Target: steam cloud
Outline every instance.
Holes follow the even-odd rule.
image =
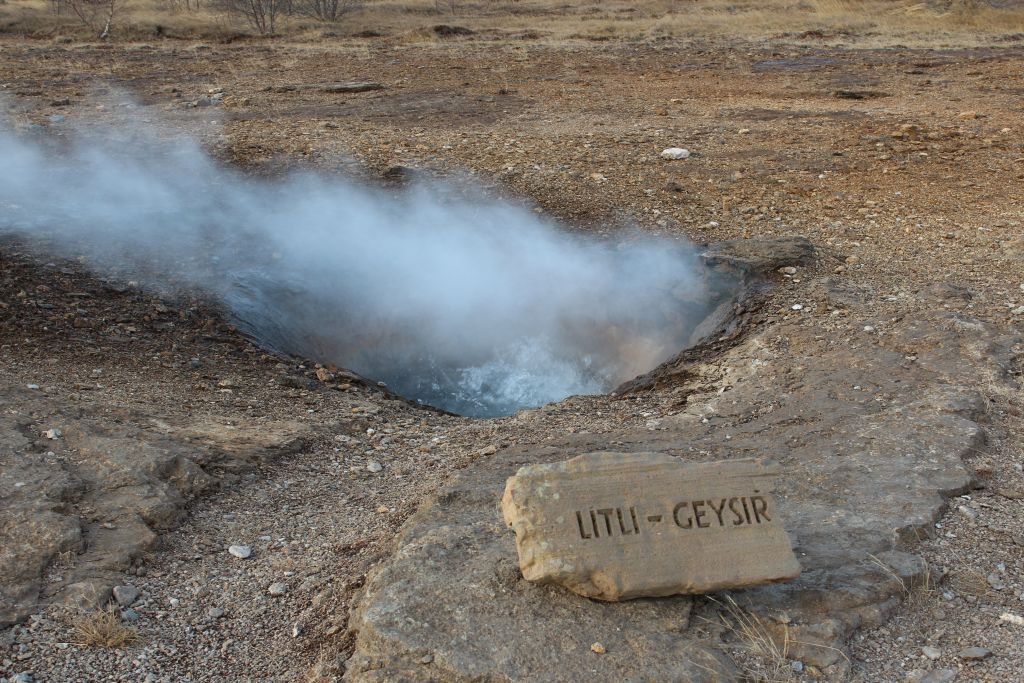
[[[83,255],[95,271],[132,278],[153,289],[200,288],[224,304],[238,326],[267,347],[344,367],[386,384],[399,394],[463,414],[489,417],[579,394],[600,393],[651,368],[690,343],[693,330],[707,312],[699,264],[691,248],[678,242],[636,238],[617,244],[569,235],[520,206],[483,197],[471,198],[436,184],[397,193],[366,187],[349,180],[307,173],[271,180],[256,179],[217,164],[190,139],[161,140],[150,132],[135,130],[99,139],[82,133],[71,143],[0,129],[0,230],[49,239],[67,256]]]

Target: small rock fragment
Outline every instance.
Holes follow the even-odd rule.
[[[228,549],[229,554],[240,559],[246,559],[250,557],[252,553],[251,547],[246,545],[231,545]]]
[[[420,658],[419,662],[422,664],[429,664],[433,662],[434,658],[432,654],[427,654]]]
[[[673,147],[664,149],[661,153],[661,157],[665,159],[674,160],[686,159],[690,157],[691,154],[689,150],[682,148]]]
[[[134,609],[130,608],[126,608],[119,613],[123,621],[134,622],[138,620],[140,616]]]
[[[140,595],[140,591],[136,587],[128,585],[114,587],[112,592],[115,600],[121,607],[128,607],[136,601]]]
[[[302,632],[302,626],[298,623],[294,623],[291,628],[291,637],[296,638],[300,636]]]
[[[52,428],[45,431],[43,435],[48,439],[55,440],[59,439],[62,435],[62,431],[58,428]]]
[[[275,582],[269,586],[268,591],[270,595],[277,597],[285,595],[288,591],[288,587],[286,583],[282,582]]]
[[[1000,621],[1003,621],[1015,625],[1020,626],[1024,626],[1024,617],[1008,612],[1004,612],[999,616]]]
[[[491,455],[497,452],[497,447],[493,445],[488,446],[478,450],[477,455],[484,456]]]
[[[606,654],[606,648],[599,642],[595,642],[590,647],[591,651],[597,654]]]
[[[225,612],[223,608],[216,607],[212,607],[207,611],[208,616],[214,619],[218,619],[224,616]]]
[[[378,461],[372,461],[367,464],[366,468],[369,472],[374,473],[378,473],[382,471],[383,467]]]
[[[960,659],[971,661],[984,659],[992,655],[992,652],[986,648],[974,646],[966,648],[960,651],[957,655]]]
[[[941,650],[935,647],[931,646],[923,646],[922,651],[923,655],[930,660],[938,660],[941,656]]]

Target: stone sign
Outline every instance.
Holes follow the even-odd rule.
[[[524,466],[508,481],[501,504],[505,520],[515,532],[521,572],[527,580],[561,584],[582,596],[611,601],[650,596],[700,593],[795,579],[801,572],[769,488],[777,468],[752,459],[689,464],[669,455],[653,453],[592,453],[554,464]]]

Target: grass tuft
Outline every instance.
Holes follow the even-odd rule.
[[[135,629],[125,625],[116,609],[112,604],[104,608],[81,613],[72,619],[73,643],[80,646],[113,649],[121,648],[139,641],[140,637]]]

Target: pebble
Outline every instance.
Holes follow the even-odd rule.
[[[216,607],[212,607],[207,611],[208,616],[214,619],[218,619],[224,616],[225,612],[223,608]]]
[[[1024,626],[1024,617],[1008,612],[1004,612],[999,616],[1000,621],[1003,621],[1015,625],[1020,626]]]
[[[1006,584],[997,573],[992,573],[987,576],[987,581],[991,587],[995,590],[1000,591],[1006,589]]]
[[[31,383],[26,385],[27,388],[31,390],[37,390],[41,387],[37,384],[36,384]]]
[[[123,621],[133,622],[138,620],[141,616],[134,609],[130,608],[126,608],[119,613]]]
[[[250,547],[246,545],[232,545],[228,548],[228,552],[233,556],[240,559],[246,559],[250,557],[252,553],[252,551]]]
[[[874,332],[875,328],[871,325],[867,325],[863,327],[863,331],[866,333],[870,334]]]
[[[296,638],[300,636],[302,632],[302,626],[298,623],[293,623],[291,630],[291,637]]]
[[[23,672],[16,674],[9,679],[11,683],[33,683],[33,679],[31,675],[26,672]]]
[[[791,309],[795,311],[799,311],[803,310],[804,306],[801,304],[795,304],[791,306]]]
[[[378,473],[382,471],[383,467],[379,462],[375,461],[368,462],[366,469],[373,473]]]
[[[803,661],[795,660],[791,664],[791,668],[794,672],[799,673],[803,671],[804,667]]]
[[[597,654],[602,654],[606,653],[606,648],[599,642],[595,642],[590,647],[591,651]]]
[[[275,596],[282,596],[286,594],[288,590],[287,584],[282,582],[275,582],[269,586],[268,591],[270,595]]]
[[[478,450],[478,455],[482,456],[491,455],[497,452],[497,446],[491,445]]]
[[[44,436],[49,439],[54,440],[58,439],[62,436],[62,431],[57,428],[52,428],[44,431]]]
[[[420,658],[420,660],[419,660],[421,664],[428,664],[432,663],[434,659],[433,655],[427,654]]]
[[[958,658],[965,660],[981,660],[993,655],[991,651],[982,647],[969,647],[962,650],[957,654]]]
[[[922,646],[922,652],[924,656],[933,661],[939,659],[941,656],[941,650],[935,647],[931,646]]]
[[[958,512],[965,517],[971,520],[977,520],[979,516],[978,511],[974,509],[964,505],[960,505],[958,508]]]
[[[661,153],[661,157],[665,159],[676,160],[689,158],[691,154],[689,150],[682,148],[673,147],[664,149]]]
[[[797,268],[792,266],[786,266],[778,269],[778,272],[785,275],[793,275],[797,273]]]
[[[136,601],[140,595],[140,591],[136,587],[127,585],[113,587],[113,596],[116,602],[122,607],[128,607]]]

